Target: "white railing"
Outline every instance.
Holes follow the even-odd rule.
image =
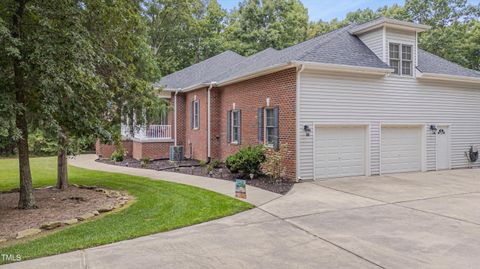
[[[146,131],[146,136],[147,138],[164,139],[170,139],[172,138],[171,133],[171,125],[149,125]]]
[[[143,140],[146,139],[161,139],[168,140],[172,139],[172,129],[171,125],[149,125],[146,127],[135,128],[134,134],[132,138],[130,130],[126,125],[122,125],[121,133],[124,138],[131,138]]]

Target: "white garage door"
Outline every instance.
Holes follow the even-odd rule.
[[[315,131],[315,178],[326,178],[352,176],[365,175],[366,127],[317,127]]]
[[[410,172],[415,171],[421,171],[421,127],[382,127],[381,140],[381,167],[382,173]]]

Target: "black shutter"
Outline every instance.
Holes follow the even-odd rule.
[[[200,128],[200,101],[197,101],[197,109],[196,113],[198,118],[198,124],[197,128]]]
[[[227,112],[227,143],[230,143],[231,141],[231,133],[230,135],[231,131],[231,110],[230,110],[228,111]]]
[[[262,144],[263,141],[262,140],[263,121],[263,108],[258,108],[258,143],[261,144]]]
[[[238,144],[241,144],[241,125],[242,127],[241,122],[241,110],[238,110]]]
[[[191,104],[191,111],[190,109],[191,113],[190,113],[191,115],[190,126],[192,130],[194,127],[194,101],[192,101]]]
[[[279,148],[279,106],[275,107],[273,111],[274,113],[274,148],[278,150]]]

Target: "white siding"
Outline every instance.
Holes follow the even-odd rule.
[[[383,53],[384,47],[383,42],[383,28],[379,28],[379,29],[362,34],[358,36],[364,44],[368,47],[383,61]]]
[[[426,169],[435,170],[435,137],[427,127],[431,124],[450,123],[451,139],[451,156],[452,168],[468,167],[464,153],[472,144],[480,144],[480,86],[473,85],[446,83],[420,82],[413,78],[392,77],[368,77],[364,75],[334,74],[315,72],[305,70],[301,75],[299,102],[299,134],[300,138],[299,153],[299,176],[305,179],[313,179],[313,136],[306,136],[303,130],[303,125],[308,125],[312,128],[315,123],[336,123],[370,123],[370,163],[372,175],[379,174],[380,168],[380,124],[396,123],[413,124],[421,124],[426,126]]]

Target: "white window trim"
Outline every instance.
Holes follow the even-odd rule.
[[[391,74],[392,76],[405,77],[409,78],[414,77],[415,71],[415,64],[416,58],[414,58],[414,49],[416,54],[417,49],[415,48],[414,44],[408,42],[404,42],[393,40],[389,40],[387,43],[387,47],[388,49],[387,54],[388,60],[387,62],[389,66],[390,64],[390,44],[400,45],[399,46],[399,74],[395,74],[393,73]],[[404,75],[403,72],[402,68],[403,58],[402,51],[403,53],[402,46],[409,46],[412,48],[411,55],[411,60],[406,60],[404,61],[409,61],[411,64],[411,74],[409,75]]]
[[[234,144],[237,145],[239,144],[239,140],[234,140],[234,117],[235,113],[239,113],[241,111],[238,109],[235,109],[231,110],[230,128],[230,144]],[[241,124],[240,122],[240,126],[238,126],[240,130],[239,131],[241,130]]]
[[[193,130],[198,130],[200,127],[200,111],[198,108],[198,114],[196,107],[200,108],[199,107],[199,100],[194,100],[192,110],[193,108]],[[197,123],[196,118],[198,118],[198,122]]]
[[[264,145],[267,147],[273,148],[274,146],[273,142],[272,144],[270,144],[268,143],[267,126],[267,110],[274,110],[274,107],[265,107],[263,110],[264,118],[263,125],[264,131]]]

